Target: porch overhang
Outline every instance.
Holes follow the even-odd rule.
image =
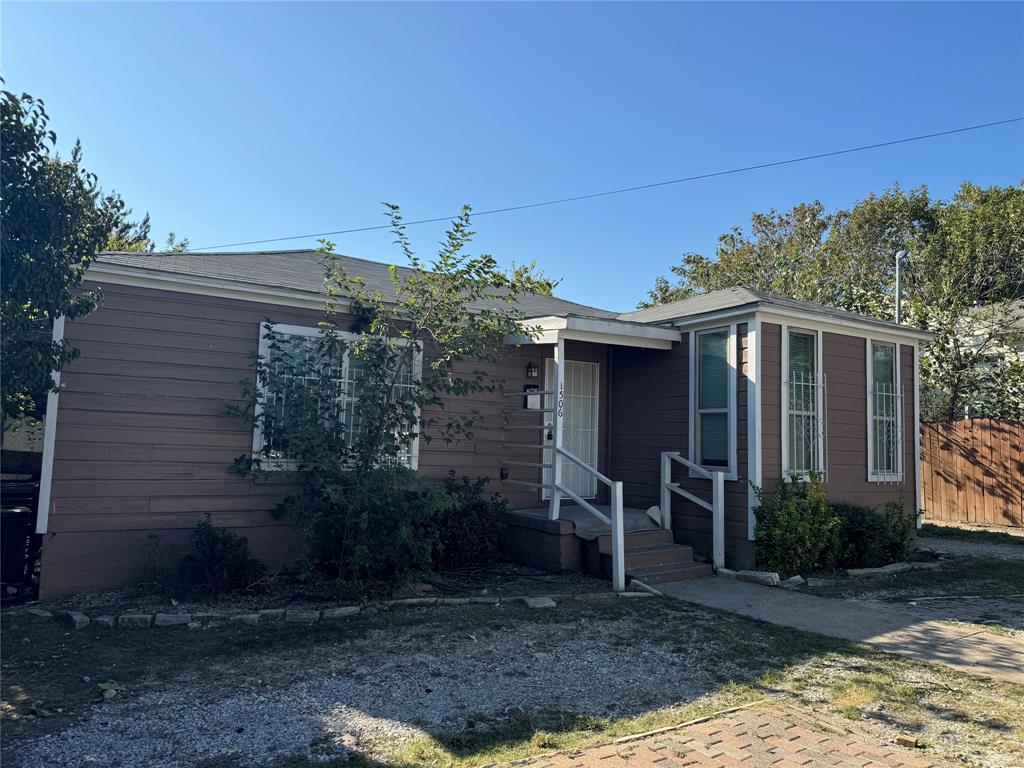
[[[529,337],[510,337],[507,341],[512,344],[554,344],[561,340],[572,340],[653,349],[668,350],[676,343],[681,342],[681,332],[676,329],[613,319],[587,317],[571,314],[564,316],[549,316],[529,318],[524,321],[526,325],[536,329],[536,333]]]

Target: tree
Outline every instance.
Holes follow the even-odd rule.
[[[1020,365],[1005,354],[1024,341],[1019,324],[1009,323],[1024,292],[1024,186],[982,188],[965,183],[950,202],[932,200],[924,186],[906,192],[897,186],[859,202],[850,209],[827,213],[820,202],[798,206],[786,213],[753,214],[750,235],[737,227],[720,237],[715,260],[690,252],[672,269],[676,282],[660,277],[641,306],[649,306],[731,286],[743,286],[891,320],[895,317],[895,255],[898,250],[908,250],[903,302],[905,321],[937,334],[936,340],[922,348],[922,415],[927,419],[952,419],[968,414],[1024,419]]]
[[[52,322],[59,316],[74,320],[87,314],[100,304],[100,292],[81,290],[85,272],[97,252],[113,243],[128,250],[140,250],[143,244],[150,248],[148,214],[138,223],[130,221],[131,211],[117,193],[102,194],[95,176],[82,167],[82,149],[77,141],[68,159],[55,155],[56,134],[50,128],[43,101],[5,91],[0,94],[0,127],[3,137],[3,152],[0,161],[0,216],[3,222],[0,250],[3,279],[0,289],[0,352],[4,362],[0,376],[2,392],[2,427],[25,417],[38,418],[45,407],[46,394],[53,387],[51,372],[59,370],[78,354],[66,341],[52,341]]]
[[[450,442],[471,437],[482,418],[478,412],[447,408],[454,398],[492,391],[501,384],[482,367],[508,353],[507,339],[532,335],[515,301],[523,294],[550,291],[550,283],[527,266],[502,271],[493,257],[465,252],[472,238],[469,207],[454,220],[434,261],[426,261],[415,255],[397,206],[387,205],[393,231],[409,269],[391,268],[388,291],[371,290],[360,277],[346,273],[328,241],[321,249],[326,297],[320,335],[298,339],[280,334],[270,325],[265,337],[269,355],[255,360],[255,379],[246,384],[248,407],[229,411],[254,422],[264,443],[255,456],[239,456],[234,469],[261,478],[283,461],[297,472],[299,489],[285,498],[280,509],[304,530],[311,567],[348,583],[387,579],[423,564],[430,553],[429,536],[421,535],[424,521],[452,501],[443,491],[422,482],[402,464],[411,440]]]

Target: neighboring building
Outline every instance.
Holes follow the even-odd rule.
[[[642,510],[660,503],[662,451],[676,451],[706,469],[725,473],[725,560],[733,568],[754,564],[755,484],[770,490],[784,475],[823,473],[830,497],[876,506],[903,497],[909,513],[917,509],[917,345],[930,337],[920,331],[875,319],[743,289],[729,289],[646,310],[618,314],[546,296],[524,296],[519,307],[544,330],[539,338],[513,347],[497,371],[506,381],[506,394],[477,395],[465,404],[493,417],[491,429],[458,444],[424,443],[411,446],[407,460],[424,476],[441,477],[449,471],[490,478],[514,510],[543,509],[551,483],[551,447],[516,447],[503,426],[508,419],[544,419],[550,396],[523,397],[529,387],[553,388],[556,350],[565,351],[563,447],[609,479],[622,482],[625,506]],[[88,271],[88,284],[103,287],[104,305],[90,316],[57,328],[82,354],[61,373],[61,393],[49,402],[38,532],[43,534],[41,593],[45,597],[142,581],[162,564],[176,563],[198,518],[210,511],[216,524],[244,533],[257,555],[276,567],[296,553],[291,526],[271,514],[290,476],[259,483],[227,473],[233,459],[254,449],[253,428],[225,414],[225,405],[242,399],[240,381],[250,377],[265,320],[298,337],[314,333],[321,316],[321,268],[315,251],[211,254],[103,254]],[[710,555],[712,536],[711,516],[700,505],[675,497],[668,539]],[[569,462],[561,475],[566,494],[601,505],[610,502],[606,488],[593,473]],[[561,540],[556,548],[508,545],[514,555],[554,567],[574,567],[575,557]],[[523,514],[523,537],[571,537],[574,524]],[[342,256],[345,269],[386,290],[387,265]],[[677,466],[679,489],[708,496],[711,482]]]

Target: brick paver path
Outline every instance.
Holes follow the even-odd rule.
[[[530,761],[530,768],[708,768],[946,768],[951,764],[928,757],[920,750],[888,744],[853,725],[827,720],[790,705],[772,702],[753,709],[741,710],[700,723],[635,741],[543,757]]]

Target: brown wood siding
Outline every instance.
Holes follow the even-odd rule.
[[[913,346],[900,345],[900,374],[903,393],[903,437],[904,481],[900,483],[868,482],[867,427],[867,371],[866,342],[864,337],[824,332],[822,336],[822,357],[827,386],[826,408],[827,446],[827,468],[826,487],[829,499],[846,501],[881,509],[887,501],[903,500],[909,515],[915,513],[914,416],[914,371]],[[778,324],[762,323],[762,478],[764,489],[771,491],[782,476],[781,453],[782,387],[781,328]]]
[[[666,351],[616,347],[612,354],[611,477],[624,483],[625,504],[643,508],[659,504],[660,452],[670,450],[688,454],[689,404],[689,335],[684,333],[683,342]],[[726,560],[731,566],[748,567],[753,563],[753,548],[747,537],[748,485],[747,404],[747,349],[746,324],[737,326],[736,425],[737,481],[726,481]],[[678,541],[690,544],[703,554],[711,554],[711,513],[675,495],[672,502],[673,526]],[[711,498],[710,481],[690,477],[682,467],[675,465],[673,480],[704,498]]]
[[[273,565],[281,565],[296,553],[292,527],[271,514],[290,483],[287,474],[267,481],[250,481],[227,472],[234,457],[251,452],[252,426],[224,413],[227,404],[242,404],[241,380],[250,379],[262,321],[314,327],[323,315],[318,311],[117,285],[104,285],[105,304],[89,317],[67,324],[66,337],[82,354],[63,373],[57,424],[49,532],[44,540],[42,589],[45,596],[125,584],[151,577],[153,562],[178,560],[191,529],[204,513],[211,512],[216,525],[230,527],[249,537],[257,554]],[[446,445],[439,440],[420,442],[420,469],[426,477],[442,477],[452,468],[460,475],[491,478],[488,490],[506,495],[514,507],[538,505],[539,492],[500,483],[501,459],[517,453],[500,448],[500,426],[505,409],[521,407],[519,399],[486,393],[453,400],[445,406],[452,412],[479,411],[487,420],[473,438]],[[600,362],[599,468],[606,472],[607,397],[607,350],[603,345],[567,343],[568,358]],[[542,367],[551,347],[527,346],[511,351],[508,360],[486,366],[491,374],[505,378],[507,389],[522,390],[528,360]],[[537,461],[537,453],[526,451],[517,457]],[[539,479],[539,471],[530,469],[526,479]]]

